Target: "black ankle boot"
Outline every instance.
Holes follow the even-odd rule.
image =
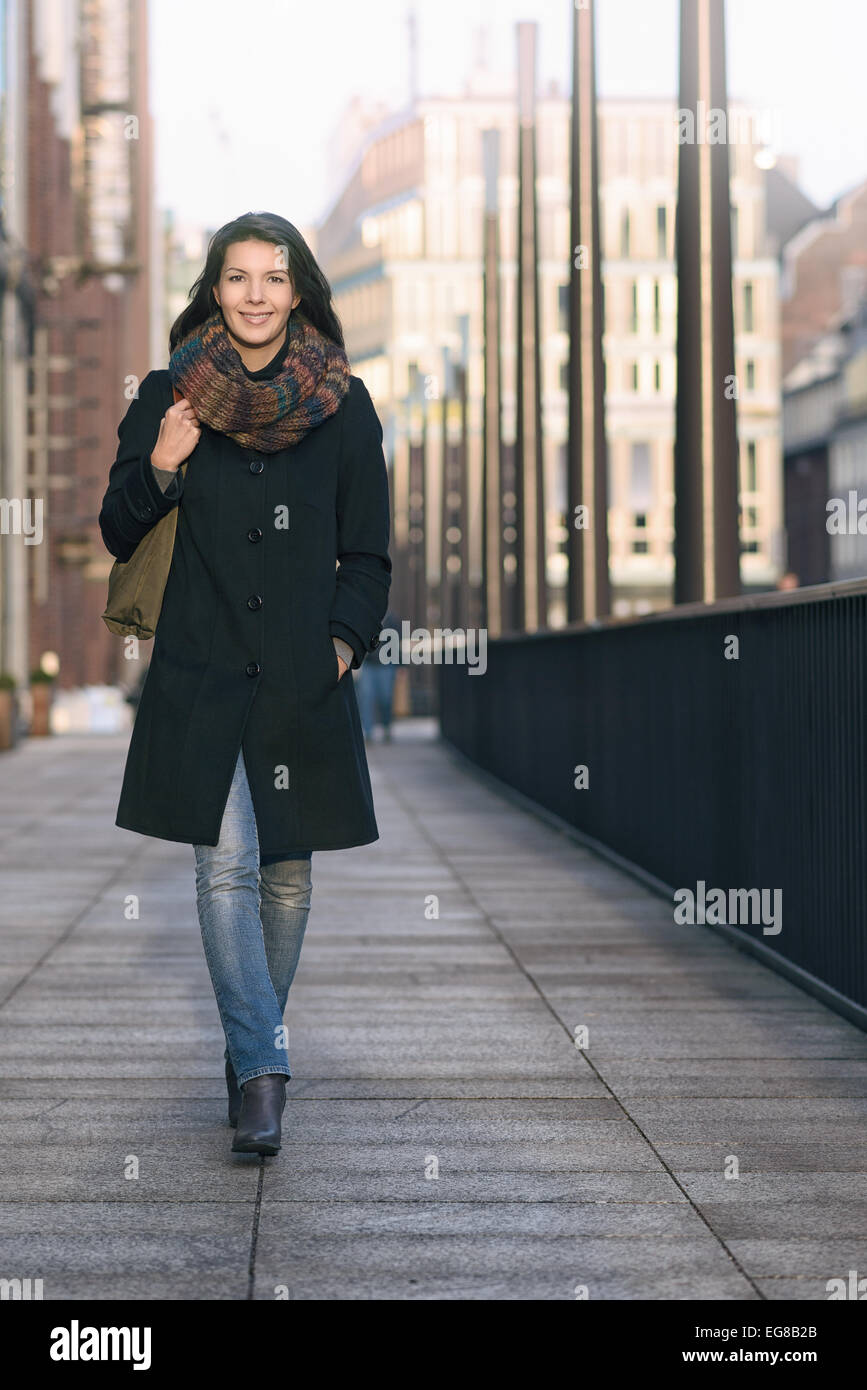
[[[242,1097],[231,1060],[225,1059],[225,1073],[228,1097],[228,1122],[233,1128],[237,1126],[241,1105]]]
[[[232,1151],[237,1152],[275,1155],[281,1148],[281,1118],[286,1099],[285,1090],[287,1079],[286,1073],[266,1073],[252,1078],[241,1087],[242,1100],[235,1138],[232,1145]]]

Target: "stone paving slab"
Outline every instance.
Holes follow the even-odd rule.
[[[450,1299],[575,1300],[578,1285],[586,1288],[591,1299],[750,1299],[758,1296],[709,1233],[701,1238],[665,1237],[655,1234],[644,1237],[498,1236],[477,1237],[429,1234],[356,1237],[331,1234],[325,1221],[329,1210],[320,1211],[309,1233],[303,1237],[288,1220],[278,1228],[280,1213],[273,1205],[266,1210],[257,1248],[256,1297],[272,1297],[275,1286],[287,1285],[296,1299]]]
[[[314,907],[287,1017],[292,1067],[282,1153],[270,1160],[231,1154],[222,1077],[222,1035],[196,923],[192,849],[113,827],[126,740],[79,737],[29,741],[0,761],[0,1274],[27,1266],[52,1298],[274,1299],[285,1285],[292,1300],[570,1299],[582,1283],[594,1299],[824,1300],[827,1279],[867,1265],[867,1036],[711,932],[675,925],[668,902],[486,787],[408,722],[392,744],[368,750],[381,838],[375,845],[313,856]],[[127,895],[138,895],[139,919],[124,919]],[[576,1049],[573,1028],[589,1025],[589,1046]],[[735,1152],[741,1176],[725,1179],[726,1156]],[[439,917],[424,916],[429,894],[438,895]]]

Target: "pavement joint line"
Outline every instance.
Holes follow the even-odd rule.
[[[413,804],[407,802],[394,780],[385,773],[381,773],[384,784],[404,813],[476,907],[490,930],[510,955],[519,971],[537,993],[554,1019],[571,1042],[572,1034],[529,970],[525,966],[486,910],[465,878],[430,831]],[[733,1266],[761,1300],[766,1301],[766,1296],[743,1267],[722,1237],[717,1233],[704,1213],[683,1186],[674,1172],[621,1099],[588,1057],[582,1051],[582,1057],[640,1135],[661,1166],[682,1193],[692,1209],[717,1242]],[[528,819],[531,811],[519,808]]]
[[[521,1198],[517,1197],[418,1198],[409,1196],[395,1198],[373,1197],[328,1197],[269,1197],[271,1204],[318,1206],[346,1205],[353,1208],[360,1205],[381,1206],[414,1206],[433,1203],[437,1205],[483,1207],[542,1205],[573,1208],[616,1205],[631,1208],[635,1207],[670,1206],[682,1209],[689,1205],[686,1201],[592,1198],[582,1200],[564,1197]],[[188,1199],[168,1197],[162,1198],[40,1198],[2,1199],[0,1208],[61,1206],[92,1207],[112,1206],[137,1208],[146,1206],[162,1208],[180,1206],[200,1207],[246,1206],[255,1204],[256,1198]],[[778,1240],[778,1236],[750,1236],[737,1239]],[[697,1239],[696,1234],[672,1233],[676,1239]],[[812,1240],[826,1237],[793,1235],[785,1239]],[[784,1209],[795,1204],[779,1200],[772,1205]],[[759,1277],[796,1277],[785,1274]],[[614,1238],[627,1238],[615,1233]],[[846,1205],[858,1204],[856,1199]]]
[[[428,1104],[431,1098],[424,1097],[411,1106],[406,1110],[392,1117],[393,1122],[399,1120],[418,1109],[422,1106]],[[368,1103],[374,1098],[369,1098]]]
[[[254,1299],[255,1287],[255,1267],[260,1219],[264,1188],[264,1179],[265,1169],[264,1156],[260,1156],[258,1166],[258,1178],[252,1219],[250,1249],[248,1265],[248,1278],[246,1299],[249,1301]]]

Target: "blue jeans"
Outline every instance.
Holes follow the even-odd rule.
[[[374,656],[364,662],[358,674],[356,691],[361,721],[365,736],[370,737],[376,722],[380,722],[385,730],[389,730],[392,716],[393,688],[397,669],[395,663],[383,663]]]
[[[262,1073],[283,1073],[291,1077],[283,1015],[301,951],[311,900],[311,850],[291,859],[260,858],[254,809],[241,750],[239,754],[216,846],[195,845],[197,906],[205,954],[226,1039],[225,1058],[231,1060],[239,1086]]]

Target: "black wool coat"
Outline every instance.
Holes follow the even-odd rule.
[[[293,446],[273,454],[258,453],[205,426],[182,474],[162,493],[149,461],[163,415],[173,402],[169,371],[151,371],[118,428],[119,445],[98,519],[106,547],[119,560],[128,561],[142,537],[173,505],[178,507],[177,535],[152,655],[129,747],[115,824],[142,834],[193,844],[216,845],[239,750],[243,750],[256,818],[260,853],[290,857],[295,851],[337,849],[370,843],[379,837],[352,674],[340,675],[332,635],[351,644],[355,669],[377,648],[390,585],[388,481],[379,419],[364,383],[355,375],[338,410]]]

